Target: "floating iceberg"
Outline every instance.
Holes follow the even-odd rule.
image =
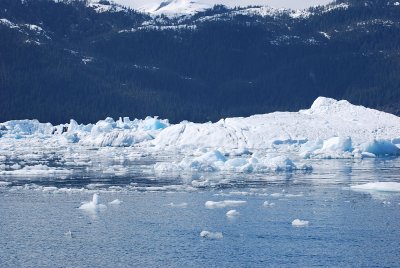
[[[235,200],[226,200],[222,201],[208,201],[205,203],[205,207],[209,209],[221,208],[230,207],[235,207],[243,205],[247,203],[247,201]]]
[[[202,231],[200,234],[201,237],[211,239],[216,239],[218,240],[223,238],[223,234],[220,232],[214,232],[206,231]]]
[[[229,210],[226,214],[227,217],[236,217],[240,215],[240,213],[236,210]]]
[[[263,204],[264,207],[269,207],[270,208],[275,206],[275,203],[271,202],[271,204],[269,201],[265,201]]]
[[[116,199],[108,203],[111,205],[118,205],[122,204],[122,201],[118,199]]]
[[[92,201],[86,202],[83,203],[79,208],[79,209],[87,211],[92,213],[96,213],[97,211],[106,209],[107,208],[106,205],[102,204],[101,205],[98,201],[98,194],[93,194]]]
[[[358,185],[354,185],[350,187],[352,190],[361,191],[369,191],[388,192],[400,192],[400,183],[396,182],[372,182],[374,183],[369,183]]]
[[[288,157],[282,156],[263,156],[247,155],[235,157],[226,156],[217,150],[208,151],[205,149],[206,152],[197,156],[187,155],[178,163],[156,163],[154,166],[154,170],[159,173],[170,173],[186,171],[202,172],[228,171],[249,173],[254,172],[280,172],[305,171],[311,171],[313,166],[305,164],[298,164]]]
[[[309,225],[309,221],[297,219],[296,219],[292,221],[292,226],[297,227],[304,227]]]
[[[318,97],[310,108],[296,112],[278,112],[247,117],[227,118],[214,123],[200,123],[182,122],[178,124],[170,124],[168,120],[151,117],[131,120],[127,117],[117,119],[107,118],[94,124],[78,124],[74,119],[68,123],[54,126],[49,123],[41,123],[36,120],[17,120],[0,123],[0,147],[4,153],[0,159],[0,170],[8,170],[5,165],[8,155],[18,154],[19,150],[25,154],[28,147],[37,147],[39,152],[45,150],[57,152],[62,159],[79,160],[85,154],[72,153],[72,149],[59,152],[59,147],[68,148],[99,149],[99,152],[111,154],[113,147],[132,147],[141,152],[179,152],[183,157],[169,158],[166,164],[159,163],[154,166],[154,171],[165,172],[191,170],[202,172],[219,171],[252,172],[289,172],[299,170],[310,170],[311,166],[303,163],[309,158],[356,158],[390,156],[400,156],[400,118],[394,115],[360,106],[353,105],[344,100],[338,101],[330,98]],[[123,156],[128,159],[133,150]],[[100,148],[110,148],[109,152]],[[25,156],[36,157],[32,153]],[[40,158],[40,154],[35,155]]]
[[[382,140],[384,139],[377,140],[373,139],[375,140],[363,144],[363,150],[364,152],[372,154],[376,156],[395,155],[400,155],[400,148],[398,147],[389,140]]]

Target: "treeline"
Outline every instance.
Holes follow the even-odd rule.
[[[33,24],[40,26],[50,38],[32,31],[12,28],[0,23],[0,121],[25,118],[35,118],[56,123],[62,123],[74,118],[81,122],[92,122],[110,116],[126,116],[142,118],[148,115],[157,115],[175,122],[186,120],[203,122],[233,116],[244,116],[281,110],[296,110],[309,107],[316,97],[321,96],[347,99],[355,103],[400,114],[400,36],[399,15],[400,7],[383,5],[379,6],[358,6],[320,13],[305,19],[294,19],[284,15],[275,17],[247,16],[229,16],[229,9],[218,6],[203,15],[225,14],[228,19],[198,22],[201,14],[184,22],[188,27],[160,30],[151,28],[131,31],[150,19],[147,15],[134,11],[97,13],[80,1],[55,2],[48,0],[29,0],[25,1],[1,0],[0,5],[0,18],[5,18],[18,25]],[[164,18],[157,18],[158,24],[175,24],[179,22]]]

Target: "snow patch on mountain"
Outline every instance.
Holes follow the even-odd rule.
[[[32,24],[21,24],[15,23],[5,18],[1,18],[0,21],[0,26],[4,26],[17,31],[27,36],[29,38],[25,40],[25,43],[31,43],[39,45],[41,44],[41,39],[47,40],[51,40],[51,38],[42,27]]]
[[[190,15],[211,8],[216,5],[224,5],[230,8],[255,6],[262,7],[258,12],[262,13],[267,11],[269,13],[268,9],[287,10],[289,9],[294,10],[301,10],[306,9],[312,6],[325,5],[331,2],[330,0],[308,0],[304,1],[288,0],[283,1],[281,0],[243,0],[239,1],[227,0],[122,0],[106,1],[92,0],[88,3],[95,8],[97,12],[112,11],[113,5],[117,7],[117,12],[120,7],[126,7],[130,8],[154,15],[159,15],[163,14],[168,16],[185,15]],[[304,11],[296,11],[293,16],[301,16]]]

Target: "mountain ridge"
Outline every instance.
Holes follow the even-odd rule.
[[[192,14],[209,9],[216,5],[223,5],[229,8],[255,6],[263,6],[278,9],[286,8],[287,9],[305,9],[309,7],[320,5],[328,4],[331,0],[312,0],[302,1],[301,5],[296,1],[279,1],[257,0],[244,0],[240,1],[224,0],[149,0],[144,1],[116,0],[111,1],[97,0],[89,0],[92,5],[100,2],[109,4],[112,3],[155,15],[159,15],[163,14],[168,15],[179,15]]]

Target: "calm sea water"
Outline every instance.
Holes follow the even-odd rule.
[[[12,183],[0,188],[0,267],[234,267],[400,267],[400,195],[395,193],[357,192],[349,190],[350,185],[376,181],[391,181],[400,182],[400,161],[396,159],[358,160],[319,160],[313,163],[314,171],[306,173],[262,174],[204,174],[191,176],[204,178],[208,176],[213,182],[201,188],[181,187],[188,183],[188,179],[178,176],[158,176],[144,172],[137,172],[139,168],[144,169],[145,164],[137,165],[137,169],[123,176],[73,175],[67,178],[16,178],[8,177],[2,179]],[[108,208],[92,214],[78,209],[82,201],[90,200],[94,192],[99,192],[100,202]],[[204,203],[208,201],[239,200],[247,201],[244,205],[232,208],[207,209]],[[200,237],[200,232],[204,230],[223,233],[223,239],[211,239]],[[296,218],[309,221],[309,225],[304,227],[293,227],[291,223]],[[93,189],[80,191],[59,191],[55,190],[64,187],[77,189],[84,187]],[[236,209],[241,215],[229,218],[225,214],[229,209]],[[115,199],[123,201],[120,205],[111,205],[107,203]],[[267,207],[262,204],[266,201],[276,205]]]

